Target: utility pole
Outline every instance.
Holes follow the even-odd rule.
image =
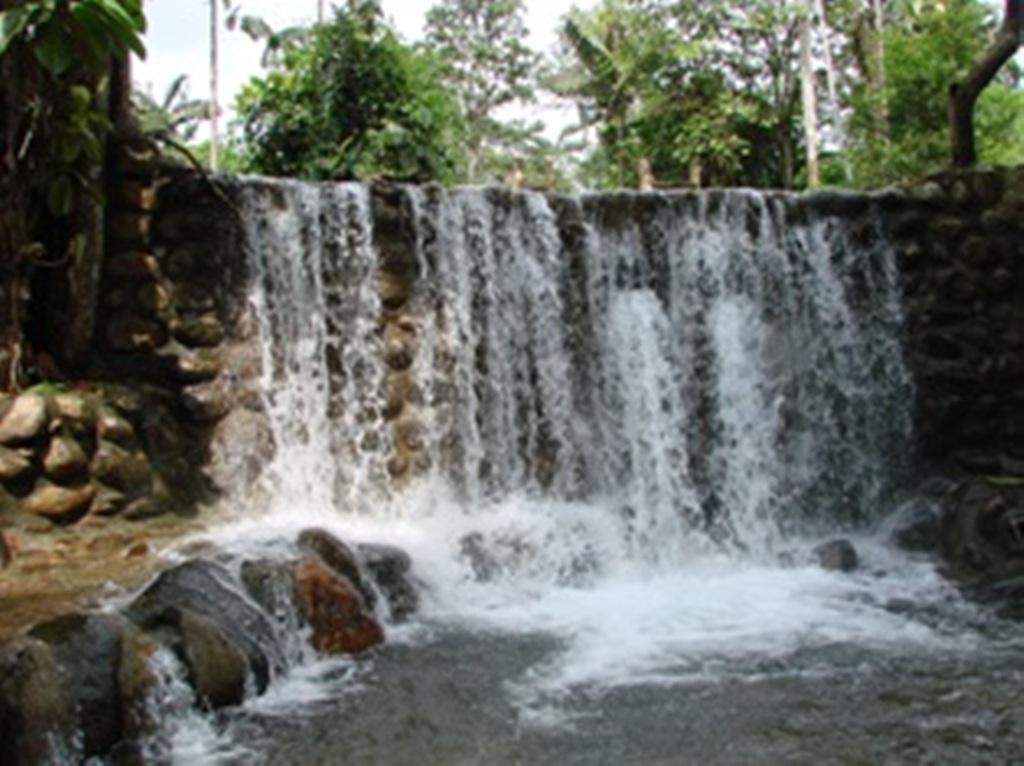
[[[317,23],[322,25],[324,21],[324,0],[318,0],[317,9]]]
[[[219,115],[218,82],[218,3],[222,0],[210,0],[211,15],[210,20],[210,87],[209,116],[210,124],[209,159],[210,170],[217,171],[219,163],[219,140],[218,119]]]
[[[810,1],[801,21],[800,38],[800,72],[804,130],[805,134],[807,174],[808,186],[812,189],[818,188],[821,182],[820,175],[818,111],[811,45],[811,32],[814,15],[814,7],[813,0]]]

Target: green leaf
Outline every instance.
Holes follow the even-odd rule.
[[[50,22],[43,27],[33,44],[33,51],[37,60],[44,69],[55,78],[59,77],[69,69],[74,60],[71,38],[66,28],[56,22]]]
[[[0,54],[4,53],[13,41],[17,37],[23,32],[31,19],[33,9],[24,6],[0,12]]]

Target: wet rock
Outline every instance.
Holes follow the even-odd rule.
[[[330,569],[318,558],[308,557],[295,566],[295,597],[299,612],[309,625],[312,631],[311,641],[317,651],[326,654],[358,654],[380,644],[385,640],[383,630],[372,614],[368,606],[355,586],[346,579]]]
[[[1024,569],[1024,482],[1014,479],[1005,480],[989,478],[963,481],[945,497],[940,526],[940,550],[949,567],[949,575],[969,586],[985,585],[1015,577]]]
[[[117,615],[87,614],[61,617],[37,626],[30,631],[30,636],[49,645],[57,664],[63,671],[62,692],[76,707],[84,754],[88,757],[107,753],[122,739],[121,694],[119,679],[125,637],[132,628],[126,620]]]
[[[377,544],[360,544],[357,549],[374,582],[384,596],[394,619],[401,620],[416,612],[419,606],[419,594],[410,575],[411,559],[406,552],[396,547]]]
[[[150,625],[150,630],[179,657],[185,668],[188,680],[202,706],[213,709],[239,704],[244,700],[246,680],[250,670],[246,654],[226,636],[224,632],[214,621],[185,608],[167,606],[160,615],[159,621]]]
[[[349,581],[356,589],[371,609],[375,606],[375,594],[365,580],[358,555],[353,549],[326,530],[313,528],[302,531],[298,537],[297,542],[300,549],[319,557],[329,568]]]
[[[29,638],[23,638],[0,648],[0,763],[11,765],[61,763],[71,754],[68,746],[77,730],[74,702],[65,692],[65,681],[49,646],[41,641]]]
[[[45,398],[35,393],[24,393],[14,399],[10,407],[0,420],[0,444],[7,445],[31,441],[41,434],[47,423],[47,411]]]
[[[259,692],[265,691],[272,673],[284,669],[284,660],[270,621],[241,591],[241,587],[222,566],[206,560],[194,560],[164,572],[125,612],[130,618],[145,629],[156,629],[164,626],[176,631],[181,610],[187,610],[210,621],[230,644],[236,647],[245,657]]]
[[[192,386],[183,391],[181,397],[181,405],[190,420],[194,422],[206,424],[215,422],[226,416],[231,411],[232,403],[228,387],[217,380],[210,383]]]
[[[906,551],[924,553],[937,551],[939,547],[941,518],[939,512],[929,502],[918,502],[908,507],[901,515],[892,533],[892,540],[897,546]]]
[[[2,447],[0,447],[0,481],[12,481],[24,476],[30,472],[32,468],[32,463],[30,459],[19,452]]]
[[[42,482],[23,502],[23,510],[28,513],[44,517],[56,522],[67,522],[74,521],[86,512],[96,492],[95,488],[91,483],[74,487],[66,487]]]
[[[294,613],[294,595],[295,591],[294,562],[266,559],[243,561],[240,574],[242,583],[250,597],[268,614],[280,620],[286,620],[288,615]]]
[[[136,494],[149,487],[152,477],[152,472],[148,459],[142,451],[129,451],[110,442],[100,441],[89,468],[95,480],[126,494]]]
[[[127,497],[124,493],[109,487],[101,485],[97,485],[95,495],[90,506],[89,513],[90,516],[111,516],[116,514],[127,505],[129,501]]]
[[[493,580],[501,574],[502,568],[500,563],[494,555],[489,551],[482,533],[474,532],[463,536],[459,542],[459,553],[462,560],[469,564],[477,581],[486,582]]]
[[[70,436],[59,435],[52,438],[43,457],[43,465],[47,476],[59,480],[65,480],[83,473],[88,465],[88,459],[83,448]]]
[[[814,548],[813,552],[822,568],[829,571],[851,572],[857,569],[859,565],[859,558],[855,548],[849,540],[843,539],[837,539],[822,544]]]

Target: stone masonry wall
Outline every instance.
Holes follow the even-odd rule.
[[[942,173],[905,192],[884,218],[897,247],[904,287],[908,353],[917,388],[916,423],[920,456],[953,469],[997,474],[1024,474],[1024,168]]]
[[[89,382],[74,386],[43,386],[0,401],[0,527],[28,522],[63,525],[189,511],[234,487],[252,485],[274,448],[259,392],[260,354],[251,307],[240,201],[245,179],[207,178],[156,162],[145,150],[124,149],[120,152],[108,219],[108,250],[97,313],[96,352]],[[824,192],[801,197],[792,215],[837,216],[870,234],[869,210],[879,211],[897,252],[905,296],[906,342],[916,386],[918,456],[942,470],[1024,475],[1024,168],[947,173],[910,188],[870,194]],[[411,208],[401,187],[378,185],[373,188],[374,238],[381,255],[379,324],[386,367],[383,416],[390,423],[395,451],[388,468],[397,485],[429,468],[423,449],[422,398],[410,374],[420,351],[417,318],[423,311]],[[579,257],[571,240],[578,224],[563,227],[567,257]]]

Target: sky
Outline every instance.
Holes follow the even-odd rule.
[[[182,73],[188,75],[188,95],[193,98],[208,98],[209,92],[209,0],[148,0],[145,7],[150,30],[146,36],[147,60],[135,64],[133,74],[137,86],[149,90],[160,100],[171,82]],[[220,36],[220,101],[223,109],[229,109],[238,90],[251,77],[261,73],[259,61],[263,47],[239,31],[230,32],[222,28]],[[593,6],[596,0],[526,0],[531,44],[537,50],[547,52],[555,44],[558,19],[573,6],[584,8]],[[316,16],[317,0],[241,0],[242,13],[263,17],[274,29],[311,22]],[[382,6],[399,31],[410,41],[421,37],[425,12],[433,5],[433,0],[383,0]],[[527,115],[544,120],[554,126],[568,122],[571,116],[553,104],[542,104]]]

